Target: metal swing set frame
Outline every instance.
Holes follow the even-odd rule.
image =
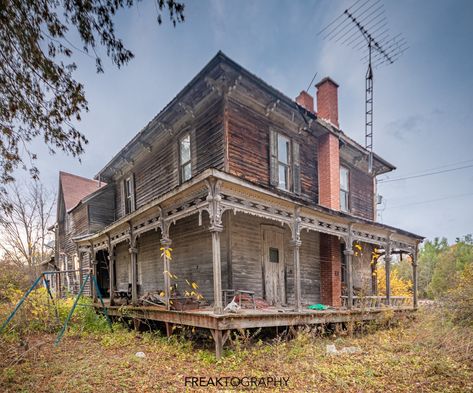
[[[58,346],[62,339],[67,329],[69,323],[72,317],[85,288],[89,278],[95,287],[97,296],[100,300],[103,311],[112,332],[113,330],[112,323],[107,311],[96,277],[90,271],[85,276],[78,293],[75,298],[73,305],[66,318],[63,325],[56,338],[53,345]],[[66,272],[53,271],[47,271],[41,273],[35,280],[29,289],[24,294],[8,317],[0,327],[0,334],[4,332],[5,329],[31,293],[38,285],[42,280],[48,292],[49,297],[54,301],[54,299],[47,276],[57,275]],[[72,270],[67,272],[74,272],[78,271],[81,272],[81,270]],[[58,317],[57,310],[56,308],[56,317]]]

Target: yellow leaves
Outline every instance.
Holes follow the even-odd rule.
[[[192,288],[197,289],[199,288],[197,284],[194,282],[192,284]]]
[[[159,295],[162,297],[166,296],[165,295],[165,292],[163,291],[161,291]]]
[[[161,246],[160,251],[162,251],[161,256],[162,258],[166,257],[167,259],[172,260],[172,253],[173,249],[169,247],[162,247]]]
[[[412,285],[411,281],[402,279],[398,274],[398,270],[392,269],[390,276],[391,296],[411,296],[412,290],[411,292]],[[377,278],[378,291],[380,296],[384,296],[386,293],[386,273],[384,267],[378,267],[378,268],[375,274]]]

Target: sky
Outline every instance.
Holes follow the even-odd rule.
[[[48,187],[57,188],[59,169],[91,178],[184,87],[219,50],[288,96],[294,98],[309,85],[314,73],[318,73],[315,82],[328,75],[339,83],[339,108],[340,126],[345,133],[360,143],[364,143],[364,90],[366,67],[359,52],[324,37],[319,31],[356,1],[294,0],[211,0],[185,1],[185,22],[174,27],[165,19],[160,27],[156,21],[156,8],[152,1],[146,0],[118,14],[116,21],[118,34],[135,56],[131,63],[119,70],[104,58],[105,74],[96,74],[94,60],[77,52],[75,59],[79,67],[74,77],[84,84],[90,109],[78,126],[90,141],[81,162],[59,153],[51,157],[40,141],[35,141],[33,148],[37,153],[41,179]],[[392,35],[400,33],[406,38],[409,48],[394,64],[374,70],[374,151],[396,166],[397,170],[378,179],[395,181],[379,181],[378,190],[383,197],[378,221],[428,237],[446,236],[450,242],[473,231],[473,47],[472,1],[406,0],[389,1],[379,0],[383,5]],[[402,180],[398,179],[444,170],[448,172]],[[308,92],[315,94],[313,84]]]

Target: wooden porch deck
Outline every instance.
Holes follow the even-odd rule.
[[[343,308],[320,311],[307,309],[297,312],[290,308],[246,309],[242,309],[235,313],[215,314],[211,307],[200,309],[181,311],[167,310],[162,307],[152,306],[137,306],[128,305],[124,306],[107,306],[108,315],[115,317],[124,317],[136,320],[151,320],[173,325],[174,324],[209,329],[214,339],[217,359],[221,356],[224,344],[231,330],[239,329],[273,327],[302,326],[356,322],[383,321],[387,316],[387,312],[394,313],[397,317],[410,314],[417,310],[411,306],[354,309],[348,310]],[[96,304],[97,309],[102,309],[101,304]]]

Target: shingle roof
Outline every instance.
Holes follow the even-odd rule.
[[[68,212],[74,208],[81,200],[90,194],[105,186],[106,183],[91,179],[86,178],[61,171],[59,174],[60,180],[60,186],[62,189],[65,205],[66,211]]]

